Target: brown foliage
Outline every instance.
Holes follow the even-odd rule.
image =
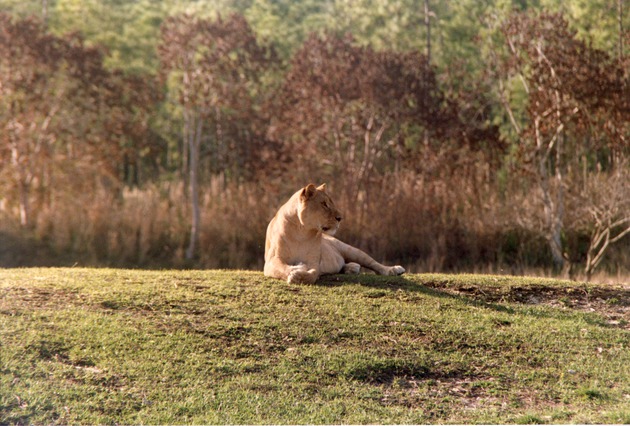
[[[237,14],[210,20],[183,15],[168,18],[163,24],[159,52],[161,64],[157,91],[151,76],[130,77],[103,67],[103,50],[85,45],[79,35],[53,36],[35,19],[15,20],[0,13],[0,214],[31,225],[24,233],[85,263],[152,266],[261,267],[265,228],[275,209],[299,186],[327,181],[346,218],[339,237],[387,261],[399,260],[417,270],[481,270],[489,266],[516,268],[549,265],[550,253],[564,261],[588,263],[587,275],[598,265],[609,242],[620,241],[626,231],[629,110],[628,58],[614,58],[579,39],[560,15],[513,15],[501,27],[506,45],[492,69],[473,78],[457,66],[442,73],[418,52],[380,51],[356,44],[351,36],[312,35],[292,57],[287,70],[281,70],[272,47],[261,44],[245,19]],[[169,158],[160,182],[130,190],[129,167],[140,170],[163,155]],[[168,111],[169,126],[183,131],[160,145],[150,133],[157,100],[162,111]],[[525,107],[516,112],[505,95],[516,77],[523,82]],[[497,125],[502,105],[518,139],[510,151]],[[185,247],[198,240],[200,249],[193,260],[185,260]],[[492,99],[493,87],[499,84],[500,99]],[[180,179],[164,178],[180,171]]]
[[[22,225],[33,223],[35,213],[66,192],[84,192],[101,185],[117,186],[119,168],[123,153],[137,152],[147,128],[146,117],[149,90],[143,82],[104,70],[102,52],[96,48],[86,47],[80,37],[73,34],[61,37],[48,34],[42,24],[34,19],[14,20],[7,15],[0,14],[0,127],[3,131],[0,137],[0,159],[4,165],[0,172],[0,181],[9,197],[19,204]]]
[[[560,269],[570,266],[571,256],[562,242],[566,219],[565,207],[573,193],[566,189],[579,189],[592,171],[592,164],[614,171],[620,158],[627,155],[630,144],[628,137],[630,118],[630,83],[620,58],[616,59],[578,39],[562,15],[542,13],[537,16],[516,13],[502,27],[509,53],[501,68],[506,76],[520,75],[527,95],[526,121],[522,127],[517,124],[508,103],[504,102],[519,138],[519,146],[524,168],[533,174],[539,187],[545,216],[544,231],[555,263]],[[602,164],[597,159],[603,152],[611,159],[607,164]],[[570,170],[584,170],[582,178]]]
[[[528,113],[530,117],[540,117],[539,131],[549,139],[555,135],[560,124],[566,132],[572,131],[578,137],[585,134],[591,136],[592,148],[604,145],[618,149],[630,147],[630,142],[627,138],[628,126],[630,119],[630,86],[623,64],[603,51],[593,48],[583,41],[578,39],[562,15],[543,13],[539,16],[517,14],[505,24],[503,30],[512,54],[507,65],[511,71],[524,74],[528,87]],[[525,130],[525,136],[534,139],[534,126],[530,125]]]
[[[177,89],[183,116],[183,175],[188,178],[192,211],[190,244],[186,256],[190,260],[196,255],[196,246],[200,236],[201,218],[199,195],[200,168],[202,144],[213,130],[210,140],[215,153],[223,153],[223,163],[218,171],[242,173],[253,163],[259,161],[264,147],[261,136],[260,118],[256,111],[261,75],[272,59],[273,50],[259,46],[253,32],[242,15],[234,14],[224,21],[220,16],[214,21],[195,18],[187,14],[169,18],[163,25],[159,55],[162,62],[162,79],[166,80],[168,75],[175,73],[179,82]]]
[[[359,211],[366,211],[366,202],[359,202],[360,197],[368,197],[373,185],[391,174],[395,175],[406,169],[411,169],[422,175],[435,175],[434,170],[444,167],[452,171],[476,159],[488,160],[485,156],[475,154],[490,146],[487,152],[497,153],[503,149],[496,127],[489,125],[484,114],[476,115],[477,119],[462,120],[466,115],[466,107],[459,104],[462,97],[447,98],[438,83],[435,70],[423,55],[413,52],[376,51],[369,47],[356,46],[351,36],[341,37],[328,34],[322,37],[312,35],[294,56],[280,96],[270,133],[272,138],[282,142],[292,161],[292,168],[300,170],[303,179],[337,181],[344,190],[346,206],[358,206]]]
[[[273,49],[259,44],[252,29],[242,15],[232,14],[226,18],[218,17],[214,20],[197,18],[186,14],[170,17],[163,23],[161,31],[161,42],[158,48],[161,65],[160,80],[166,85],[169,76],[175,77],[169,88],[177,94],[177,104],[183,108],[184,124],[183,170],[185,174],[189,167],[190,155],[188,148],[204,145],[204,151],[213,156],[211,173],[235,173],[247,175],[264,158],[274,159],[266,152],[267,144],[265,137],[267,118],[261,108],[266,99],[261,80],[273,65],[276,57]]]

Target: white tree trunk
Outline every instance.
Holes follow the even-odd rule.
[[[186,252],[186,259],[191,260],[195,256],[199,239],[200,229],[200,215],[199,192],[199,163],[202,127],[202,121],[199,115],[190,113],[186,125],[188,129],[188,139],[190,159],[189,164],[189,187],[192,213],[191,222],[191,229],[189,245]]]

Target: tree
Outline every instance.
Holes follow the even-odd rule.
[[[231,117],[245,115],[253,110],[252,96],[256,93],[260,75],[273,59],[273,52],[269,49],[259,46],[253,32],[242,15],[234,14],[224,20],[219,16],[216,20],[198,19],[189,15],[181,15],[167,19],[163,25],[159,54],[162,67],[161,72],[164,83],[170,78],[170,86],[178,95],[177,103],[181,106],[183,121],[182,133],[184,153],[183,172],[187,174],[192,211],[191,236],[186,256],[189,260],[194,257],[200,230],[199,179],[202,141],[211,136],[216,147],[226,150],[235,139],[226,138],[224,130],[231,122]],[[237,159],[240,153],[244,153],[244,144],[234,145]],[[251,141],[251,137],[245,137],[245,142]],[[251,145],[245,148],[250,151]],[[211,129],[214,134],[210,136]]]
[[[630,166],[627,159],[609,172],[594,172],[588,179],[579,195],[580,207],[580,223],[590,235],[584,268],[584,272],[588,281],[595,270],[601,263],[611,245],[620,241],[626,236],[630,234]]]
[[[628,149],[628,124],[630,120],[630,96],[628,79],[621,62],[613,60],[610,56],[578,39],[560,14],[542,13],[536,16],[516,13],[502,26],[509,52],[504,63],[505,76],[518,76],[527,94],[526,114],[527,120],[524,124],[518,122],[509,102],[505,101],[504,105],[518,137],[523,165],[536,176],[545,217],[545,232],[554,262],[558,269],[563,269],[569,258],[563,245],[565,210],[568,184],[566,180],[571,170],[592,170],[588,163],[596,159],[598,153],[609,152],[609,169],[616,167],[616,154]]]
[[[50,29],[56,34],[61,35],[68,32],[80,32],[88,44],[101,46],[107,50],[107,54],[104,58],[104,63],[107,68],[123,70],[128,74],[155,74],[157,70],[157,58],[155,49],[159,35],[159,26],[167,12],[164,3],[147,0],[131,1],[117,0],[57,0],[48,7]]]
[[[475,151],[482,140],[497,140],[496,131],[485,132],[482,125],[475,128],[474,120],[465,124],[460,119],[461,111],[455,101],[446,98],[438,83],[434,69],[428,63],[426,56],[416,52],[376,51],[369,47],[357,46],[351,36],[341,37],[329,34],[322,37],[313,34],[294,57],[280,97],[282,103],[272,125],[274,137],[289,144],[293,162],[312,179],[336,178],[346,192],[346,199],[352,206],[356,205],[360,194],[365,194],[369,184],[388,173],[399,171],[404,164],[412,164],[418,158],[415,153],[436,150],[453,152],[463,146],[472,146]],[[422,136],[429,133],[435,146],[424,146]]]
[[[308,0],[299,1],[285,0],[261,0],[253,2],[242,2],[248,6],[242,8],[242,12],[261,39],[267,40],[274,45],[283,59],[288,60],[294,52],[308,37],[311,32],[322,31],[336,27],[338,12],[334,1]]]
[[[101,185],[106,182],[114,187],[119,178],[120,162],[124,149],[133,149],[136,141],[141,141],[146,127],[146,108],[150,107],[148,96],[149,90],[143,81],[132,81],[118,73],[108,72],[103,66],[103,57],[100,49],[87,47],[77,35],[59,37],[49,34],[41,22],[34,19],[16,20],[0,13],[0,127],[3,131],[0,137],[0,183],[5,185],[8,193],[14,193],[19,207],[20,223],[28,227],[33,221],[33,201],[40,207],[54,202],[54,196],[63,190],[71,193],[73,190],[86,192],[88,188]],[[135,142],[128,141],[125,136],[131,136]]]
[[[399,161],[398,150],[400,146],[397,125],[392,118],[401,113],[401,108],[387,108],[395,105],[396,94],[387,92],[396,89],[396,81],[383,72],[404,72],[402,61],[396,64],[384,54],[378,58],[372,49],[355,46],[351,37],[341,38],[331,35],[320,37],[313,34],[293,57],[291,68],[279,97],[282,102],[278,116],[272,125],[275,139],[293,142],[287,150],[294,152],[293,160],[303,170],[308,170],[307,175],[322,177],[321,170],[330,170],[334,176],[340,176],[350,200],[356,200],[359,191],[363,190],[374,170],[381,168],[391,159]],[[397,66],[396,70],[387,67],[385,61]],[[384,59],[380,65],[377,59]]]
[[[623,4],[625,0],[610,0],[570,2],[558,0],[544,0],[539,7],[540,9],[562,14],[575,31],[578,38],[588,40],[596,48],[618,57],[623,55],[624,47],[621,38],[630,23],[630,17],[624,10]]]

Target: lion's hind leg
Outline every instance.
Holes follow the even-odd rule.
[[[333,243],[346,262],[346,265],[355,264],[372,270],[380,275],[396,276],[402,274],[406,271],[403,267],[398,265],[394,266],[386,266],[378,262],[361,250],[351,246],[334,238]]]

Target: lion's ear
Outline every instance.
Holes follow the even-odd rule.
[[[326,192],[326,187],[327,187],[326,183],[321,184],[318,188],[317,186],[317,190],[319,190],[323,192]]]
[[[316,187],[312,184],[310,184],[303,188],[301,193],[300,196],[303,201],[307,201],[308,200],[314,196],[316,192]]]

